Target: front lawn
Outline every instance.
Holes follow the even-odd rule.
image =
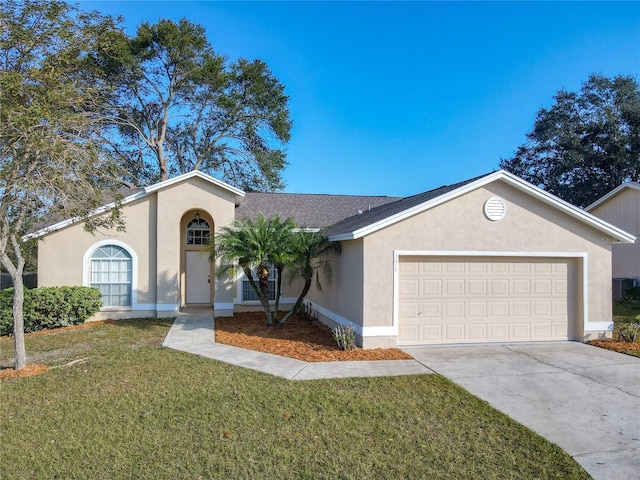
[[[100,325],[91,328],[27,337],[27,351],[36,361],[57,367],[37,376],[3,381],[0,386],[0,477],[9,479],[98,478],[209,479],[338,478],[531,479],[589,479],[588,475],[564,452],[438,375],[307,381],[290,381],[160,347],[170,323],[162,320],[139,320]],[[0,341],[0,360],[6,365],[12,353],[12,340],[4,337]]]

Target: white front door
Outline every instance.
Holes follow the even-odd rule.
[[[185,287],[186,299],[186,304],[211,304],[209,277],[210,273],[210,263],[207,255],[198,251],[186,251],[186,283]]]

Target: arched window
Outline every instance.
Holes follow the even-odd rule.
[[[102,293],[103,306],[131,306],[132,264],[132,257],[124,248],[114,245],[103,245],[96,249],[91,257],[90,274],[90,286],[98,289]]]
[[[197,212],[195,218],[190,221],[187,225],[186,231],[187,235],[186,240],[186,245],[206,245],[209,243],[210,233],[210,227],[207,221],[201,218]]]

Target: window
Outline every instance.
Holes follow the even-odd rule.
[[[258,301],[259,297],[253,289],[248,279],[243,275],[242,288],[242,301]],[[268,284],[269,282],[269,289],[268,300],[272,301],[275,300],[276,284],[276,271],[275,267],[271,266],[270,268],[269,277]],[[252,275],[256,284],[258,284],[258,280],[254,269],[252,269]]]
[[[90,277],[90,286],[98,289],[102,293],[103,306],[131,306],[132,262],[131,256],[124,248],[114,245],[105,245],[98,248],[91,256]]]
[[[187,232],[186,245],[206,245],[209,243],[210,233],[210,227],[207,221],[201,218],[197,212],[195,218],[190,221],[187,225],[186,232]]]

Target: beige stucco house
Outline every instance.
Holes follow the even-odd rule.
[[[126,232],[107,231],[92,235],[84,232],[81,222],[63,221],[33,234],[39,238],[39,285],[91,285],[101,289],[105,306],[97,318],[168,316],[189,305],[212,305],[216,316],[259,307],[243,277],[216,279],[215,267],[201,251],[212,236],[235,219],[258,215],[288,217],[307,228],[326,228],[328,237],[342,243],[342,255],[333,258],[333,281],[321,291],[312,290],[307,298],[320,319],[329,325],[352,323],[364,348],[427,344],[579,340],[611,331],[611,246],[635,242],[635,236],[571,205],[505,171],[500,171],[405,198],[365,196],[246,193],[200,172],[192,172],[134,192],[122,201]],[[284,304],[292,305],[298,290],[294,284],[282,291]]]
[[[629,182],[619,186],[587,207],[586,211],[636,236],[640,236],[640,182]],[[614,298],[619,298],[628,286],[640,285],[640,243],[616,244],[612,246],[612,270]]]

